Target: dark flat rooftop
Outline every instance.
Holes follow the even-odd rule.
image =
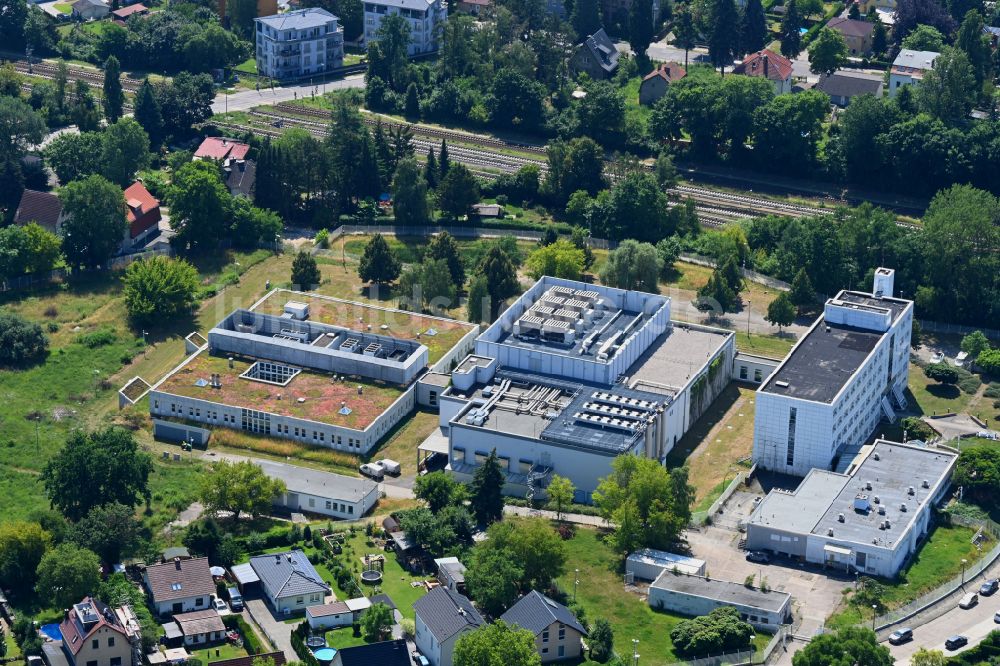
[[[857,371],[881,338],[881,333],[845,326],[821,323],[810,331],[762,388],[763,392],[794,397],[812,401],[830,403],[853,374]],[[788,384],[783,387],[779,382]]]

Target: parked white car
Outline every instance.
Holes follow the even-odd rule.
[[[964,609],[970,609],[978,604],[978,595],[974,593],[968,593],[962,597],[959,603],[959,608]]]

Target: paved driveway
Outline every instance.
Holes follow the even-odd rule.
[[[262,599],[253,599],[246,602],[246,608],[254,621],[285,656],[287,661],[292,662],[300,660],[292,647],[290,638],[294,625],[285,623],[275,618],[266,602]]]

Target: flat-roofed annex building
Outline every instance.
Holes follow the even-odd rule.
[[[709,578],[697,575],[678,574],[671,571],[663,571],[649,587],[648,600],[650,607],[696,617],[706,615],[716,608],[727,606],[735,607],[742,619],[757,628],[774,632],[779,625],[791,622],[791,596],[787,593],[771,590],[766,592],[757,589],[747,588],[744,584]]]
[[[934,507],[946,496],[957,455],[949,450],[878,440],[873,445],[867,446],[850,465],[846,474],[817,469],[810,472],[794,491],[773,490],[756,506],[747,523],[746,548],[753,550],[765,550],[837,569],[890,578],[894,577],[916,551],[922,538],[928,531]]]
[[[753,459],[760,468],[797,476],[806,476],[813,468],[830,469],[836,457],[845,451],[856,451],[870,438],[882,416],[895,422],[894,405],[905,409],[913,309],[912,301],[893,297],[894,270],[879,267],[875,272],[873,293],[842,291],[826,302],[824,312],[756,392]]]
[[[587,502],[616,456],[631,453],[661,461],[730,380],[735,352],[734,335],[721,329],[671,322],[669,297],[554,278],[545,276],[508,308],[475,342],[475,353],[462,360],[452,372],[451,385],[438,396],[441,428],[448,433],[448,469],[461,480],[469,479],[494,447],[507,477],[506,494],[540,496],[554,473],[572,480],[577,490],[577,501]]]

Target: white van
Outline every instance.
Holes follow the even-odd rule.
[[[376,463],[367,463],[360,465],[359,470],[362,474],[376,480],[380,480],[384,479],[385,469],[380,463],[374,462]]]

